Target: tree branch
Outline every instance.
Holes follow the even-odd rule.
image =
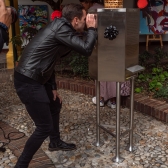
[[[55,2],[52,0],[32,0],[34,3],[34,1],[38,1],[45,2],[49,4],[53,10],[59,10],[60,8],[60,6],[63,1],[64,0],[57,0],[57,2]]]

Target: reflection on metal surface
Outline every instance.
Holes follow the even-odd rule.
[[[97,146],[101,146],[104,144],[101,140],[100,142],[100,126],[99,128],[100,122],[100,102],[99,104],[100,100],[100,82],[96,80],[96,142],[93,143],[93,145],[99,147]]]

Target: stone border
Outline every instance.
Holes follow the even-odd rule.
[[[164,102],[166,101],[161,101],[154,99],[152,99],[146,96],[144,96],[140,94],[135,94],[134,107],[135,110],[140,112],[151,116],[154,117],[159,120],[164,122],[168,123],[168,103]],[[126,107],[130,107],[130,97],[128,97],[126,101]]]
[[[67,89],[73,91],[79,92],[85,94],[93,96],[95,96],[95,86],[93,81],[76,80],[74,79],[61,77],[57,77],[56,79],[57,85],[58,88],[63,89]]]
[[[154,99],[152,99],[146,96],[144,96],[140,94],[135,94],[134,107],[135,110],[148,115],[152,116],[161,121],[168,123],[168,103],[164,102],[166,101],[161,101]],[[56,82],[57,80],[57,87],[61,89],[65,89],[93,96],[95,96],[95,87],[94,82],[70,79],[70,78],[57,77]],[[130,106],[130,97],[127,97],[124,104],[125,104],[125,106],[129,108]]]

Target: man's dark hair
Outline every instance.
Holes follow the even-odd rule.
[[[83,11],[81,11],[85,9],[84,8],[82,5],[78,4],[70,3],[72,4],[69,4],[65,5],[62,11],[62,16],[65,17],[70,23],[74,18],[75,17],[79,17],[77,18],[81,19],[83,15]]]

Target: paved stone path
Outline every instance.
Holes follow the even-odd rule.
[[[163,123],[151,117],[135,111],[135,118],[134,143],[135,151],[131,153],[125,150],[128,143],[128,135],[121,138],[121,156],[126,159],[120,164],[112,162],[112,159],[115,155],[115,139],[105,132],[101,130],[101,139],[104,143],[104,145],[100,147],[96,147],[91,143],[95,142],[96,132],[95,124],[96,122],[96,106],[92,104],[91,97],[83,94],[65,90],[59,90],[59,91],[63,98],[63,107],[61,113],[60,126],[61,132],[61,136],[64,141],[77,143],[77,151],[62,152],[64,151],[50,152],[47,150],[48,146],[48,139],[46,139],[42,146],[42,149],[54,164],[56,168],[78,168],[82,167],[87,168],[113,168],[117,167],[124,168],[162,168],[168,168],[168,124]],[[21,132],[24,132],[28,136],[31,134],[35,127],[32,121],[29,117],[25,109],[24,105],[21,104],[14,91],[10,89],[10,101],[5,96],[1,102],[0,119]],[[0,168],[9,168],[14,166],[16,159],[14,152],[7,147],[6,153],[0,153]],[[100,119],[101,117],[101,123],[115,125],[115,111],[106,106],[101,108]],[[129,109],[125,108],[121,110],[121,126],[128,127],[129,123]],[[115,131],[115,129],[108,129],[111,131]],[[7,102],[7,106],[3,105]],[[4,96],[2,92],[1,97]],[[23,147],[25,142],[21,146]],[[15,158],[12,161],[11,158]]]

